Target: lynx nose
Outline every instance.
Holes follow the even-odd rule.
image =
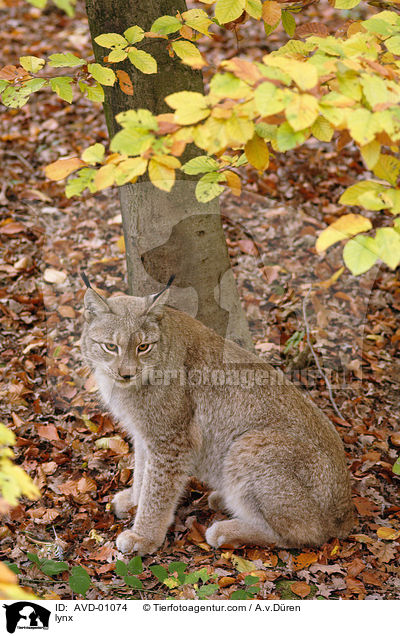
[[[121,378],[125,380],[129,380],[133,378],[135,376],[131,375],[126,375],[120,374]]]

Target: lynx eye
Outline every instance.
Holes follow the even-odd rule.
[[[111,343],[102,343],[101,345],[104,350],[108,352],[114,353],[118,353],[119,349],[118,345]]]
[[[150,350],[152,347],[153,346],[152,343],[142,343],[137,346],[137,352],[140,353],[146,352]]]

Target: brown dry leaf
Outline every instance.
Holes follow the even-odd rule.
[[[293,557],[293,567],[295,571],[303,569],[309,567],[313,563],[318,562],[318,555],[315,553],[301,553],[300,555]]]
[[[39,436],[44,438],[50,441],[58,440],[60,439],[56,428],[54,424],[50,424],[46,425],[38,426],[37,429]]]
[[[43,472],[47,475],[52,475],[57,469],[57,463],[53,461],[49,461],[51,462],[46,462],[41,465]]]
[[[52,523],[60,514],[59,510],[53,509],[46,509],[43,507],[39,507],[41,508],[32,509],[28,511],[29,516],[33,519],[35,523],[42,524]]]
[[[68,481],[63,484],[58,485],[58,489],[62,494],[67,495],[76,495],[77,493],[77,482],[75,481]]]
[[[253,240],[247,239],[241,239],[237,243],[242,253],[248,254],[254,256],[258,256],[259,252]]]
[[[307,583],[300,581],[299,581],[292,583],[290,587],[293,593],[302,598],[303,598],[307,597],[310,593],[311,591],[311,587]]]
[[[191,541],[195,543],[200,543],[204,542],[205,538],[205,532],[206,528],[195,520],[194,520],[191,526],[189,534],[188,533],[187,538]]]
[[[380,563],[387,563],[396,557],[396,548],[391,544],[377,542],[372,545],[367,545],[369,551],[373,553]]]
[[[296,36],[300,37],[304,37],[308,35],[316,35],[320,37],[325,37],[329,35],[329,31],[327,27],[323,24],[318,22],[312,22],[303,24],[296,28]]]
[[[128,443],[121,439],[114,438],[110,438],[108,448],[118,455],[124,455],[128,453],[129,453],[129,447]]]
[[[400,432],[396,432],[391,435],[390,438],[391,443],[395,446],[398,447],[400,446]]]
[[[361,559],[357,558],[356,558],[349,564],[348,569],[348,575],[352,577],[356,577],[365,569],[366,565]]]
[[[62,317],[67,318],[76,318],[76,313],[72,306],[66,305],[62,305],[58,307],[58,311]]]
[[[349,576],[345,579],[347,587],[347,588],[351,593],[356,594],[365,594],[366,591],[363,582],[353,577]]]
[[[123,92],[128,95],[133,95],[134,91],[132,82],[127,72],[126,72],[122,70],[116,70],[116,74],[118,78],[119,84],[120,87]]]
[[[224,588],[229,586],[235,583],[236,581],[236,579],[232,577],[226,576],[225,577],[221,577],[218,581],[218,584],[220,588]]]
[[[77,487],[79,492],[83,493],[92,492],[97,490],[97,486],[96,482],[92,478],[85,476],[84,475],[77,483]]]
[[[380,572],[376,572],[372,570],[367,570],[362,573],[362,578],[365,584],[377,587],[382,587],[384,582],[389,576],[387,573],[379,571]]]
[[[16,222],[12,222],[12,221],[6,223],[0,227],[0,234],[8,235],[12,235],[17,234],[21,232],[26,231],[27,228],[22,223]]]
[[[379,508],[375,503],[368,499],[364,497],[353,497],[353,501],[358,513],[362,516],[374,516],[378,514]]]
[[[117,551],[113,546],[113,542],[108,542],[95,552],[91,554],[91,559],[99,561],[106,561],[111,560]]]

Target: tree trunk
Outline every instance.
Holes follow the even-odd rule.
[[[125,185],[119,188],[125,240],[129,291],[136,296],[158,291],[173,273],[176,277],[171,292],[171,304],[191,314],[223,336],[233,340],[247,348],[253,348],[246,318],[241,306],[230,264],[217,200],[204,204],[197,201],[195,195],[196,179],[182,175],[169,194],[155,188],[146,175],[134,184]],[[147,39],[137,45],[153,55],[158,62],[158,73],[153,75],[141,74],[127,60],[112,67],[128,72],[134,87],[134,96],[125,95],[118,87],[105,87],[104,110],[110,137],[119,129],[114,117],[120,112],[128,109],[147,108],[154,114],[169,111],[164,99],[168,94],[182,90],[203,91],[202,74],[169,57],[165,40]],[[162,15],[174,15],[187,9],[184,0],[86,0],[87,12],[96,61],[103,63],[104,50],[93,39],[102,33],[116,32],[121,34],[129,27],[136,24],[149,31],[153,21]],[[184,161],[197,153],[192,146],[184,155]]]

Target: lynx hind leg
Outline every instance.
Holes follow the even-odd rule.
[[[226,458],[224,466],[224,485],[222,490],[228,509],[235,518],[231,521],[217,522],[209,529],[208,536],[212,545],[235,544],[265,545],[273,543],[280,547],[295,547],[320,545],[330,538],[329,525],[322,516],[316,501],[317,491],[312,498],[310,491],[313,486],[312,479],[314,464],[320,460],[312,455],[306,443],[292,440],[282,432],[269,431],[268,435],[261,431],[252,431],[245,434],[234,443]],[[314,484],[315,492],[319,487]]]
[[[115,495],[112,501],[111,507],[114,513],[117,518],[125,518],[129,516],[129,512],[134,506],[134,501],[133,488],[129,488],[120,492]]]
[[[223,512],[227,510],[222,494],[218,491],[212,491],[208,497],[208,505],[210,509],[210,510],[217,511],[223,511]]]
[[[242,545],[253,545],[264,546],[278,543],[280,537],[265,523],[259,526],[254,523],[250,523],[239,518],[216,522],[207,530],[205,536],[208,544],[216,548],[223,546],[235,547],[236,548]]]

